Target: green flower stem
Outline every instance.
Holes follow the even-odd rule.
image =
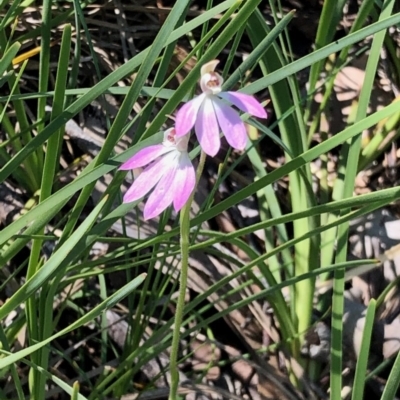
[[[181,256],[181,266],[179,286],[179,294],[176,309],[170,358],[171,387],[170,389],[169,400],[176,400],[179,384],[178,355],[180,336],[180,329],[182,324],[188,275],[189,259],[189,252],[190,240],[189,236],[190,230],[190,211],[195,191],[203,170],[206,157],[206,155],[202,150],[200,157],[199,163],[196,174],[196,186],[180,214]]]

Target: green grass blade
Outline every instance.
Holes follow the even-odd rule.
[[[336,29],[342,15],[345,0],[324,0],[316,35],[315,46],[317,50],[321,48],[330,42],[331,42],[336,32]],[[323,60],[319,60],[312,64],[310,71],[308,92],[310,93],[314,92],[319,77],[323,66]],[[308,101],[305,113],[305,120],[308,121],[311,111],[312,96]]]
[[[15,57],[21,46],[21,44],[19,43],[14,43],[5,53],[1,59],[0,60],[0,76],[2,76],[12,65],[12,61]]]
[[[286,159],[291,160],[291,155],[297,156],[305,151],[306,140],[302,117],[297,118],[297,114],[287,114],[288,110],[292,108],[293,100],[298,98],[297,89],[293,83],[293,77],[291,76],[286,79],[275,83],[269,87],[273,105],[278,121],[279,130],[283,141],[290,150],[290,154],[286,153]],[[292,309],[293,314],[292,318],[298,321],[298,330],[305,333],[311,321],[313,294],[313,281],[302,281],[294,290]],[[310,184],[302,177],[310,175],[308,164],[302,169],[297,169],[289,174],[289,181],[292,211],[300,211],[305,209],[315,202],[307,189]],[[295,247],[294,261],[295,269],[295,274],[301,275],[311,269],[316,267],[315,259],[312,255],[312,242],[303,242]],[[269,75],[281,68],[286,62],[277,43],[274,43],[265,54],[261,61],[261,67],[265,75]],[[249,19],[248,30],[253,46],[261,41],[263,36],[269,31],[263,17],[259,11]],[[306,219],[293,222],[294,236],[300,236],[311,229],[311,221]],[[299,107],[299,102],[294,106]],[[286,118],[281,117],[286,114]]]
[[[74,233],[57,252],[53,254],[45,264],[23,285],[14,293],[4,305],[0,307],[0,320],[2,320],[14,309],[24,302],[34,293],[47,281],[52,277],[54,273],[70,252],[73,251],[77,244],[87,233],[87,232],[96,221],[105,203],[106,199],[103,199],[94,209]]]
[[[128,283],[90,311],[67,327],[48,338],[36,344],[23,349],[17,352],[0,359],[0,370],[10,365],[31,354],[50,343],[54,340],[90,322],[99,316],[104,311],[113,307],[121,301],[135,289],[144,281],[147,274],[143,273],[130,282]]]
[[[344,305],[344,286],[345,282],[343,269],[335,270],[332,308],[332,323],[331,379],[330,389],[331,391],[331,399],[341,399],[342,381],[342,325]],[[370,54],[368,59],[364,83],[360,95],[359,104],[355,122],[365,120],[374,80],[382,46],[386,31],[381,31],[374,36]],[[358,171],[358,164],[361,146],[361,134],[357,137],[353,137],[349,143],[349,151],[344,147],[345,154],[343,154],[342,158],[346,164],[346,172],[344,180],[342,198],[349,198],[353,196],[355,178]],[[347,257],[348,235],[348,224],[341,224],[338,229],[336,262],[340,263],[345,261]],[[391,14],[394,4],[394,0],[385,0],[380,18],[383,21]]]
[[[268,76],[246,86],[243,90],[243,92],[251,94],[258,92],[265,89],[274,83],[279,81],[304,69],[310,66],[314,63],[327,57],[331,54],[338,52],[344,48],[363,40],[365,38],[400,22],[400,13],[397,13],[392,16],[381,21],[379,21],[332,43],[310,54],[299,59],[288,65],[284,66],[278,70],[272,73]]]
[[[15,365],[10,365],[11,376],[13,380],[17,394],[18,398],[18,400],[23,400],[25,399],[24,392],[22,386],[21,381],[19,376]],[[6,351],[10,351],[9,344],[7,337],[3,329],[2,325],[0,325],[0,342],[2,346],[2,348]]]
[[[62,140],[65,129],[62,127],[55,132],[48,140],[42,175],[39,202],[43,201],[50,196],[53,187],[54,178],[58,168],[59,159],[61,151]],[[65,99],[64,93],[68,74],[68,66],[71,38],[71,27],[68,23],[64,28],[59,57],[59,65],[56,78],[54,100],[51,115],[52,120],[63,111]],[[43,285],[39,298],[39,304],[45,303],[39,306],[39,313],[37,310],[37,300],[32,296],[27,302],[27,310],[29,326],[34,326],[34,332],[38,323],[37,314],[43,323],[38,338],[33,334],[32,329],[29,329],[30,335],[30,344],[35,343],[41,339],[50,336],[53,324],[52,319],[48,317],[52,312],[52,307],[53,297],[51,297],[50,302],[46,302],[47,292],[47,286]],[[27,274],[27,279],[31,279],[40,267],[40,256],[42,249],[43,239],[34,239],[32,245]],[[45,397],[45,376],[37,370],[33,370],[33,375],[35,394],[36,399]],[[49,348],[43,348],[37,355],[37,365],[46,371],[48,367],[48,358]],[[38,233],[44,235],[44,230]]]
[[[278,217],[282,215],[279,203],[272,186],[268,185],[257,193],[259,203],[260,217],[262,221],[263,221]],[[259,179],[267,175],[261,159],[256,149],[252,146],[248,144],[248,150],[247,154],[255,172],[257,179]],[[281,272],[278,267],[280,264],[278,258],[272,258],[269,263],[270,268],[273,272],[275,278],[277,282],[281,282]],[[266,251],[270,251],[274,246],[274,231],[271,229],[265,231],[265,241]],[[285,267],[289,274],[293,275],[293,264],[290,252],[284,252],[283,256]],[[283,243],[288,240],[288,237],[285,225],[281,224],[276,227],[276,228],[279,241]]]
[[[0,106],[0,120],[2,123],[4,128],[7,132],[11,145],[15,151],[19,151],[22,147],[24,141],[27,142],[26,137],[22,132],[20,134],[16,132],[9,119],[6,112],[7,111],[9,102],[14,92],[18,93],[19,89],[20,80],[25,70],[27,64],[26,60],[21,67],[16,77],[14,76],[14,72],[11,72],[8,81],[11,92],[9,98],[5,103],[4,107]],[[30,167],[30,160],[26,159],[24,164],[24,168],[20,167],[14,172],[13,176],[24,189],[28,190],[35,191],[37,186],[33,172]],[[24,125],[21,116],[21,109],[14,103],[15,111],[21,130]],[[1,157],[5,161],[9,161],[10,157],[9,154],[1,149]]]
[[[396,399],[397,391],[400,385],[400,352],[399,352],[396,357],[395,361],[393,365],[386,384],[382,395],[381,400],[392,400]]]
[[[370,347],[374,323],[375,314],[376,308],[376,300],[372,298],[368,306],[365,321],[363,334],[360,348],[361,350],[357,360],[354,382],[352,392],[352,400],[363,400],[365,386],[366,380],[366,375],[368,364],[370,351]]]
[[[49,81],[50,67],[51,32],[50,24],[51,26],[52,0],[43,0],[42,9],[41,8],[42,16],[40,50],[39,73],[38,91],[43,92],[47,90]],[[36,117],[37,121],[44,121],[45,115],[46,99],[38,99],[37,108],[37,115]],[[40,176],[42,171],[43,155],[41,148],[37,149],[36,165],[34,165],[35,170],[35,175]],[[44,127],[44,123],[39,123],[37,127],[38,134],[40,133]]]
[[[334,70],[330,73],[328,81],[325,86],[325,91],[323,95],[323,99],[320,106],[317,111],[312,120],[308,136],[308,140],[310,143],[312,139],[320,122],[321,115],[324,110],[328,107],[328,103],[331,97],[332,92],[334,88],[335,79],[337,74],[340,70],[346,63],[348,59],[348,53],[350,50],[350,46],[342,49],[338,57]],[[368,18],[370,14],[374,4],[374,0],[364,0],[360,7],[359,11],[354,22],[353,22],[349,32],[350,34],[359,30]],[[307,111],[309,110],[307,107]]]
[[[254,49],[251,53],[235,71],[228,77],[224,83],[223,88],[225,90],[229,90],[243,77],[245,72],[253,66],[256,65],[264,54],[272,44],[287,26],[295,15],[295,11],[291,11],[274,27],[271,30],[260,42]]]
[[[16,18],[17,17],[14,13],[19,7],[22,1],[23,0],[16,0],[11,3],[6,13],[2,18],[1,22],[0,23],[0,31],[3,31],[6,25],[6,22]],[[2,5],[0,5],[0,9],[3,9]],[[3,2],[5,3],[8,1],[6,0]]]

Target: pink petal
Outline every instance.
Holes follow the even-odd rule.
[[[194,189],[196,180],[195,171],[193,166],[187,154],[182,154],[180,159],[179,166],[176,172],[173,189],[174,195],[173,203],[175,211],[178,211],[185,205]]]
[[[159,157],[167,152],[172,150],[160,144],[159,145],[155,145],[144,148],[134,155],[120,166],[118,170],[129,170],[142,167],[150,163]]]
[[[215,99],[215,96],[211,97],[207,96],[205,99],[199,111],[195,126],[195,131],[200,145],[205,153],[211,156],[215,156],[219,150],[220,146],[220,140],[219,133],[220,131],[213,104],[213,99]]]
[[[196,121],[199,109],[205,98],[205,94],[201,94],[183,105],[176,114],[175,126],[176,136],[179,137],[184,135],[188,133],[193,127]]]
[[[143,197],[158,183],[164,173],[170,169],[173,164],[175,160],[174,161],[175,154],[171,152],[171,153],[153,163],[146,168],[133,183],[129,189],[128,189],[123,198],[123,202],[126,203],[135,201]]]
[[[229,144],[234,148],[241,150],[245,148],[247,141],[247,134],[245,126],[243,122],[238,114],[234,109],[219,100],[218,101],[214,101],[214,105],[219,124]]]
[[[173,189],[174,180],[176,175],[176,171],[178,166],[175,159],[174,163],[166,170],[155,188],[149,197],[146,203],[144,210],[144,219],[147,220],[154,217],[158,215],[166,209],[173,201],[175,195],[175,191],[171,189]]]
[[[267,114],[261,103],[256,100],[253,96],[246,94],[238,92],[221,92],[218,96],[230,102],[243,111],[253,116],[262,118],[266,118]]]

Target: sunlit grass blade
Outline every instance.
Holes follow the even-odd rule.
[[[44,92],[47,90],[49,82],[50,66],[51,32],[51,28],[50,28],[52,13],[51,7],[52,5],[52,0],[44,0],[41,11],[42,15],[41,34],[41,43],[39,69],[39,77],[38,92]],[[45,115],[46,99],[40,98],[37,104],[37,112],[36,119],[39,121],[44,121]],[[42,167],[43,157],[41,149],[38,149],[37,154],[36,174],[39,174]],[[37,127],[38,132],[40,133],[44,127],[44,123],[40,123]]]
[[[19,151],[22,147],[24,141],[27,142],[26,134],[16,132],[6,112],[10,101],[14,93],[19,91],[20,80],[26,68],[27,62],[24,62],[20,68],[16,77],[14,77],[14,73],[10,71],[11,72],[8,77],[9,85],[11,91],[9,99],[6,102],[4,106],[0,105],[0,121],[2,121],[4,128],[8,135],[9,140],[9,144],[13,147],[14,151]],[[14,172],[13,176],[22,187],[33,192],[36,190],[37,184],[34,174],[30,167],[31,161],[31,157],[30,157],[24,161],[24,168],[20,167]],[[23,116],[20,113],[19,106],[15,107],[15,101],[14,104],[15,110],[19,123],[20,121],[20,128],[24,126]],[[2,147],[0,150],[0,157],[5,162],[9,161],[11,157]],[[5,143],[2,145],[6,146],[6,141]]]
[[[272,44],[287,26],[295,15],[295,11],[291,11],[281,19],[277,25],[273,27],[269,33],[263,38],[262,38],[260,42],[237,69],[230,74],[229,78],[225,81],[223,86],[224,90],[228,90],[232,88],[236,82],[243,78],[243,74],[249,69],[253,66],[256,65],[264,54]]]
[[[345,37],[325,46],[321,49],[315,51],[310,54],[299,59],[285,66],[263,78],[246,86],[242,91],[250,94],[258,92],[277,82],[310,66],[314,63],[325,58],[331,54],[335,53],[362,40],[368,36],[376,33],[400,22],[400,13],[396,13],[396,14],[363,28],[358,31],[348,35]]]
[[[87,398],[79,393],[79,386],[78,382],[75,382],[72,387],[67,383],[54,374],[51,373],[47,370],[39,366],[34,364],[28,360],[23,357],[20,361],[28,366],[32,369],[37,371],[39,375],[42,375],[46,379],[52,381],[66,393],[71,395],[71,399],[78,400],[87,400]],[[13,354],[8,352],[3,351],[4,354]],[[27,398],[23,396],[17,400]]]
[[[288,160],[306,151],[305,131],[303,125],[303,116],[297,113],[287,114],[288,110],[292,108],[294,100],[299,98],[298,89],[293,82],[294,77],[290,76],[285,80],[275,83],[269,88],[282,139],[291,152],[284,154]],[[310,323],[311,319],[313,292],[313,281],[301,281],[297,287],[293,288],[291,299],[292,303],[292,318],[297,321],[299,332],[305,332]],[[310,183],[303,177],[311,176],[308,164],[303,168],[299,168],[289,174],[289,181],[292,209],[296,212],[307,208],[314,203],[313,195],[308,189]],[[295,274],[301,275],[311,269],[316,267],[315,258],[311,256],[312,252],[312,242],[303,242],[295,247],[294,262]],[[261,67],[265,75],[269,75],[283,67],[286,62],[278,45],[274,43],[265,54],[261,61]],[[248,31],[253,44],[260,42],[261,38],[261,32],[267,33],[268,29],[261,14],[257,13],[249,19]],[[311,229],[310,221],[306,219],[295,221],[293,225],[294,235],[298,236]],[[299,107],[298,100],[294,107]],[[282,118],[283,114],[287,117]]]
[[[142,283],[146,276],[147,275],[143,273],[124,286],[80,318],[65,328],[48,338],[38,343],[23,349],[15,353],[8,355],[0,360],[0,369],[2,369],[13,363],[14,363],[31,354],[50,343],[54,340],[82,326],[87,323],[92,321],[100,315],[104,311],[113,307],[125,298],[129,293],[135,289]]]
[[[73,387],[72,386],[73,391],[71,395],[71,400],[78,400],[82,399],[83,400],[88,400],[85,397],[80,395],[79,392],[79,388],[80,386],[78,381],[74,382]]]
[[[395,361],[393,365],[386,384],[383,393],[381,397],[381,400],[393,400],[397,398],[397,391],[400,385],[400,352],[399,352],[396,357]]]
[[[64,244],[26,283],[19,288],[17,292],[12,295],[7,302],[0,307],[0,320],[3,320],[8,314],[11,311],[17,307],[25,301],[43,285],[47,281],[51,278],[61,263],[65,260],[66,256],[70,253],[95,222],[104,205],[106,199],[103,199],[94,209],[91,213],[68,240]]]
[[[15,387],[18,398],[18,400],[22,400],[25,399],[24,391],[23,390],[20,377],[18,375],[17,369],[15,365],[13,364],[8,368],[10,368],[11,376],[13,380],[13,383]],[[10,347],[8,341],[8,339],[3,329],[2,325],[0,325],[0,342],[3,350],[8,352],[10,351]]]
[[[259,204],[260,216],[261,220],[268,220],[272,217],[275,218],[281,216],[281,211],[280,206],[274,191],[271,185],[268,185],[257,193]],[[253,166],[257,179],[267,175],[264,168],[260,157],[256,149],[252,146],[248,150],[248,157]],[[281,272],[279,266],[279,262],[277,258],[272,258],[270,261],[269,266],[272,271],[277,282],[281,281]],[[270,251],[274,246],[274,230],[265,230],[265,241],[266,251]],[[291,254],[288,252],[284,252],[283,257],[285,264],[285,268],[289,275],[293,275],[293,264]],[[284,224],[280,224],[276,228],[279,241],[284,242],[288,240],[288,235]]]
[[[398,97],[392,102],[399,102],[399,112],[389,118],[382,121],[377,126],[374,130],[372,138],[362,151],[358,167],[359,171],[363,170],[366,167],[380,156],[390,145],[396,141],[400,134],[400,129],[398,128],[400,124],[400,98]]]
[[[246,70],[257,63],[272,44],[293,18],[294,12],[290,12],[263,38],[257,46],[241,65],[240,67],[236,69],[224,83],[224,88],[228,89],[238,81]],[[275,194],[271,186],[267,186],[264,190],[264,193],[260,192],[258,195],[260,203],[260,213],[262,219],[270,217],[269,211],[273,217],[278,217],[281,213]],[[262,163],[257,151],[253,146],[249,146],[248,152],[248,156],[253,165],[258,179],[259,178],[266,175],[265,170],[262,166]],[[280,274],[277,259],[270,259],[270,269],[275,272],[275,279],[280,282]],[[287,240],[287,234],[284,224],[277,227],[281,242]],[[272,232],[266,231],[266,250],[271,249],[273,245],[272,236]],[[293,269],[291,257],[287,252],[284,252],[285,265],[289,270]],[[265,201],[263,202],[265,194]]]
[[[327,108],[334,88],[335,78],[340,70],[348,61],[348,54],[351,48],[350,46],[342,48],[333,68],[330,72],[326,83],[324,86],[325,91],[323,94],[323,98],[320,106],[310,122],[310,127],[308,135],[308,142],[310,143],[320,123],[321,116]],[[354,21],[350,29],[350,34],[359,30],[365,23],[369,16],[374,5],[374,0],[364,0],[362,3]],[[307,109],[308,116],[310,111],[308,107]]]
[[[15,12],[19,9],[18,8],[22,9],[22,7],[20,7],[22,0],[17,0],[12,2],[7,10],[6,14],[2,17],[2,19],[0,23],[0,31],[3,31],[5,27],[11,20],[16,18],[17,16]],[[3,4],[0,4],[0,9],[4,8],[2,6]],[[5,0],[5,1],[1,3],[4,3],[8,2]]]
[[[315,46],[317,50],[331,42],[336,32],[336,29],[342,15],[345,2],[345,0],[327,0],[323,2],[320,20],[318,25],[315,42]],[[308,92],[313,94],[321,71],[323,67],[323,60],[319,60],[311,65],[308,87]],[[307,122],[310,116],[312,97],[310,97],[305,108],[305,121]]]
[[[330,388],[331,392],[331,399],[340,399],[342,387],[342,358],[343,354],[342,331],[342,323],[344,307],[344,269],[339,269],[335,271],[332,307],[331,372],[330,376],[331,380]],[[382,46],[386,32],[383,31],[378,33],[374,36],[367,64],[365,78],[361,91],[359,101],[356,117],[356,122],[361,121],[366,119],[367,111]],[[344,198],[353,196],[355,178],[358,171],[358,164],[361,146],[361,135],[352,138],[348,143],[349,147],[347,153],[347,145],[343,150],[343,161],[346,166],[346,174],[344,178],[342,197]],[[348,236],[349,224],[343,224],[338,227],[337,240],[336,263],[344,262],[347,258]],[[387,0],[383,2],[380,20],[384,20],[391,15],[394,4],[394,0]]]
[[[273,296],[275,292],[282,290],[284,287],[291,286],[303,279],[315,278],[321,272],[325,273],[334,271],[336,268],[351,267],[363,264],[375,264],[370,260],[362,260],[364,261],[347,262],[346,264],[332,265],[325,268],[320,271],[318,270],[311,271],[301,276],[294,277],[285,282],[280,283],[275,286],[266,288],[257,293],[247,297],[217,313],[213,312],[212,315],[200,322],[196,321],[196,324],[187,329],[182,335],[182,339],[188,338],[200,329],[207,327],[213,322],[223,317],[236,310],[259,300]],[[147,342],[148,348],[152,350],[146,352],[141,348],[136,349],[128,358],[121,363],[121,367],[126,367],[127,363],[137,358],[142,363],[148,362],[155,354],[166,350],[169,344],[170,333],[169,329],[173,321],[171,320],[157,331]],[[200,294],[188,305],[185,314],[188,316],[184,324],[188,325],[195,320],[197,313],[202,313],[208,311],[213,305],[209,304],[199,307],[207,298],[212,292],[217,293],[218,289],[227,284],[232,277],[225,277],[214,285],[205,293]],[[99,385],[98,390],[106,390],[118,372],[114,371]],[[234,273],[235,278],[244,272],[239,270]],[[189,313],[198,307],[196,313]],[[235,291],[229,294],[233,295]],[[246,284],[251,284],[251,281]],[[256,262],[250,264],[254,265]]]
[[[371,341],[374,324],[376,305],[375,299],[371,299],[366,312],[364,327],[360,349],[360,353],[358,356],[356,367],[354,382],[352,390],[352,400],[362,400],[364,395],[365,386],[367,369],[369,360],[370,348]]]
[[[12,64],[12,61],[21,47],[21,43],[15,43],[9,48],[8,48],[6,52],[5,52],[0,60],[0,76],[2,76]]]
[[[27,303],[27,313],[30,317],[28,320],[30,328],[30,343],[32,344],[46,337],[50,336],[53,324],[52,319],[49,315],[52,311],[52,297],[49,303],[45,301],[47,294],[47,286],[44,284],[39,297],[39,312],[36,311],[37,305],[37,299],[33,298],[29,299]],[[65,129],[62,127],[49,138],[47,145],[47,150],[44,159],[44,163],[41,181],[42,182],[40,191],[39,202],[43,201],[50,196],[53,189],[53,184],[55,175],[58,169],[59,158],[61,153],[62,140]],[[68,72],[69,56],[71,40],[71,26],[67,24],[64,28],[59,57],[59,66],[56,79],[54,100],[51,115],[51,119],[60,114],[64,108],[64,94]],[[42,250],[43,240],[39,239],[35,239],[32,244],[27,273],[27,279],[33,277],[41,266],[40,257]],[[45,397],[45,376],[36,370],[32,370],[32,377],[34,381],[35,397],[40,398]],[[35,355],[36,365],[46,370],[48,366],[48,360],[49,348],[44,348]],[[40,321],[44,321],[43,326],[39,333],[35,331],[40,322],[38,323],[38,316]],[[38,233],[44,235],[44,229]]]

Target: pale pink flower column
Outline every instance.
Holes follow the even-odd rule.
[[[177,139],[175,129],[172,128],[165,131],[162,144],[150,146],[141,150],[118,168],[121,170],[128,170],[140,168],[147,166],[134,181],[131,186],[124,195],[123,202],[126,203],[135,201],[143,197],[153,189],[145,205],[144,212],[144,216],[145,220],[155,217],[165,210],[172,203],[176,212],[184,206],[195,187],[195,171],[187,152],[187,148],[189,139],[188,135],[178,138]]]
[[[176,115],[176,120],[175,124],[177,138],[186,134],[194,127],[199,142],[201,147],[205,153],[211,156],[215,156],[219,150],[220,146],[220,131],[222,131],[230,145],[235,149],[242,150],[245,148],[247,141],[247,134],[245,126],[237,111],[230,106],[229,102],[242,111],[256,117],[266,118],[267,114],[262,105],[253,96],[238,92],[222,92],[223,79],[218,73],[214,71],[219,61],[214,60],[201,67],[201,73],[200,86],[203,93],[185,104],[179,110]]]

